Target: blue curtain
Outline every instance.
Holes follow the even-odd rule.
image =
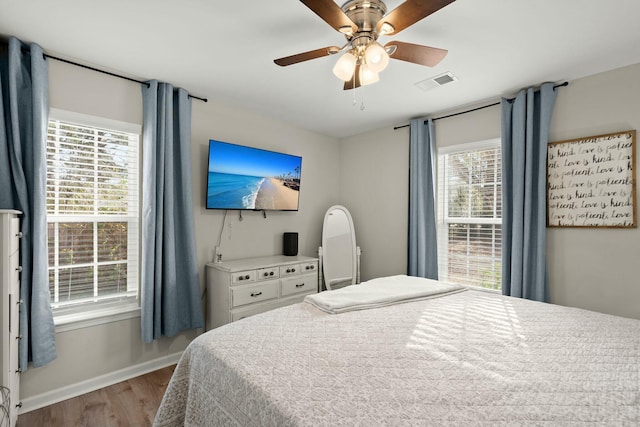
[[[546,166],[549,131],[556,94],[552,83],[544,83],[539,90],[531,88],[519,92],[514,100],[502,99],[502,183],[503,187],[502,262],[502,294],[540,301],[548,302],[546,262]]]
[[[22,337],[19,347],[19,366],[25,371],[30,360],[36,368],[56,359],[55,332],[49,294],[46,207],[46,147],[48,112],[48,68],[41,47],[34,44],[28,47],[12,36],[7,44],[0,48],[0,208],[16,209],[22,211],[21,224],[22,233],[20,261],[23,269],[20,277],[21,283],[20,333]]]
[[[173,336],[184,330],[204,327],[204,323],[200,295],[198,267],[195,246],[192,193],[191,164],[191,102],[185,89],[175,89],[168,84],[151,81],[148,87],[143,84],[143,170],[141,308],[143,341],[148,343],[161,336]]]
[[[437,242],[436,229],[435,190],[435,144],[433,122],[431,118],[425,123],[424,119],[412,119],[410,123],[410,158],[409,197],[408,275],[438,280]]]

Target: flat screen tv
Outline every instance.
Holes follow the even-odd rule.
[[[302,157],[223,142],[210,139],[209,144],[206,205],[206,209],[259,210],[270,210],[297,211],[299,203],[300,184]]]

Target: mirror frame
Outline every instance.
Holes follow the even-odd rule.
[[[352,265],[351,272],[352,270],[351,285],[357,284],[357,277],[358,273],[357,268],[357,261],[356,257],[357,255],[354,223],[350,213],[347,208],[341,205],[333,205],[326,211],[323,222],[322,235],[322,243],[323,257],[327,247],[326,236],[327,235],[326,230],[328,222],[327,219],[332,212],[337,210],[341,211],[345,214],[348,221],[350,232],[351,247],[350,251],[352,256]],[[322,271],[324,284],[327,290],[331,290],[331,287],[326,279],[325,268],[326,264],[323,259]]]

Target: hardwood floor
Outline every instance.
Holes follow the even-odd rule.
[[[174,365],[169,367],[101,389],[52,405],[23,414],[18,417],[17,426],[22,427],[44,426],[51,427],[89,426],[93,427],[130,426],[151,426],[154,418],[175,367]]]

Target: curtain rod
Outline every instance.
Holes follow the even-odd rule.
[[[146,82],[128,77],[118,74],[79,63],[47,54],[48,53],[43,53],[43,57],[52,59],[69,64],[90,70],[126,80],[137,83],[146,85],[149,88],[150,84]],[[199,100],[204,102],[208,102],[207,98],[203,98],[193,95],[189,94],[188,97]],[[29,52],[29,48],[23,46],[21,49],[24,52]],[[6,43],[0,43],[4,46]]]
[[[464,111],[443,116],[432,119],[434,121],[435,121],[460,115],[465,114],[494,106],[500,105],[500,102],[497,102],[490,104]],[[570,85],[568,82],[564,82],[553,86],[553,89]],[[397,126],[393,128],[395,130],[411,126],[408,124],[405,125]],[[509,98],[508,101],[511,102],[516,98]],[[426,124],[428,121],[423,122]]]
[[[46,58],[54,59],[55,60],[87,69],[97,72],[109,75],[115,77],[145,85],[149,87],[149,83],[114,73],[89,66],[61,58],[44,53],[43,56]],[[208,102],[207,98],[203,98],[193,95],[189,94],[188,97],[196,99],[204,102]]]

